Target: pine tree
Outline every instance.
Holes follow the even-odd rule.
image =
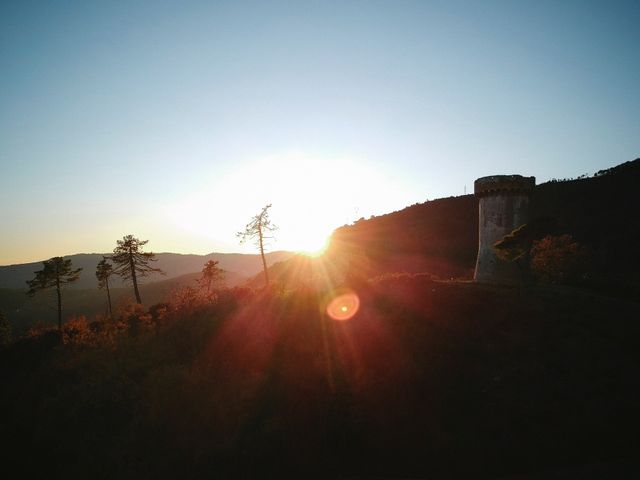
[[[207,261],[202,270],[202,277],[198,281],[202,286],[206,286],[207,294],[210,294],[212,285],[214,286],[224,279],[224,271],[218,267],[219,262],[214,260]]]
[[[259,249],[261,255],[266,285],[269,286],[269,279],[265,255],[266,240],[273,238],[267,234],[277,229],[277,227],[270,222],[268,210],[273,205],[269,204],[263,208],[261,212],[253,217],[250,222],[246,225],[245,230],[236,234],[240,239],[241,244],[245,242],[249,239],[253,239],[257,248]]]
[[[36,276],[33,280],[27,281],[29,287],[28,296],[34,296],[37,291],[55,288],[57,295],[58,329],[62,331],[62,296],[61,292],[64,285],[72,283],[78,280],[82,268],[72,270],[72,261],[69,259],[65,260],[61,257],[55,257],[43,262],[43,269],[35,272]]]
[[[109,278],[114,274],[113,266],[109,261],[109,257],[103,257],[103,259],[98,263],[96,271],[96,276],[98,280],[98,289],[106,289],[108,301],[109,315],[111,318],[112,314],[112,306],[110,294]]]
[[[141,304],[142,302],[138,286],[138,278],[143,277],[153,272],[165,274],[161,269],[150,267],[149,262],[156,261],[155,254],[148,252],[142,252],[142,247],[148,243],[148,240],[140,240],[131,235],[127,235],[121,240],[117,240],[117,247],[113,250],[114,254],[110,258],[115,265],[114,272],[127,280],[131,280],[132,282],[137,303]]]

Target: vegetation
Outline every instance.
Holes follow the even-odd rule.
[[[573,239],[571,235],[566,234],[558,236],[549,235],[534,242],[531,251],[531,262],[532,270],[540,280],[550,283],[562,283],[575,284],[586,279],[589,255],[588,250]]]
[[[61,257],[55,257],[43,262],[43,269],[35,272],[36,276],[35,278],[27,282],[29,289],[27,293],[29,296],[33,296],[39,291],[55,288],[57,299],[57,307],[58,329],[62,331],[62,290],[63,286],[74,282],[78,280],[82,268],[76,269],[72,269],[72,262],[68,259],[66,260]]]
[[[106,289],[108,304],[108,308],[109,316],[112,317],[112,305],[110,291],[109,281],[110,277],[114,274],[114,270],[112,265],[107,257],[103,257],[103,258],[98,264],[96,270],[96,276],[98,280],[98,289]]]
[[[117,247],[114,249],[113,254],[110,258],[115,265],[113,272],[132,282],[137,303],[141,304],[142,302],[138,286],[138,277],[143,277],[152,272],[164,273],[161,269],[152,267],[148,263],[156,261],[154,253],[142,251],[143,246],[147,244],[148,240],[142,241],[132,235],[127,235],[121,240],[117,240]]]
[[[521,263],[529,253],[531,242],[528,225],[525,224],[518,227],[493,245],[496,254],[500,259],[508,261],[515,262],[522,268]]]
[[[3,431],[10,441],[5,468],[19,465],[24,476],[127,478],[143,477],[240,478],[299,476],[362,478],[375,477],[503,477],[528,472],[553,470],[588,462],[614,462],[633,457],[640,418],[632,393],[639,387],[636,373],[639,304],[572,291],[537,289],[522,297],[512,290],[433,280],[429,275],[386,275],[357,286],[361,309],[349,322],[335,322],[323,313],[330,291],[305,287],[285,294],[226,290],[214,300],[188,310],[171,303],[146,310],[137,304],[118,310],[113,319],[91,322],[79,317],[64,325],[64,345],[55,344],[47,333],[22,340],[0,353],[0,371],[5,387],[0,406],[4,416]],[[37,450],[38,462],[28,461]]]
[[[224,279],[224,271],[218,267],[219,262],[212,260],[207,261],[202,270],[202,276],[199,280],[199,282],[203,288],[206,288],[206,293],[209,294],[212,292],[212,286],[214,289],[219,286]]]
[[[255,215],[246,226],[244,231],[236,233],[239,239],[241,244],[249,240],[254,240],[256,246],[259,250],[262,259],[264,276],[265,280],[265,285],[269,286],[269,276],[265,256],[265,248],[268,241],[272,237],[268,234],[278,228],[270,221],[268,210],[273,206],[271,204],[264,206],[259,214]]]
[[[501,239],[494,243],[493,248],[496,255],[501,260],[514,263],[517,267],[520,286],[521,289],[527,281],[529,270],[528,261],[532,238],[532,227],[527,224],[523,224],[512,231]]]

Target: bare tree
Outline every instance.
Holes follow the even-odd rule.
[[[65,260],[61,257],[54,257],[43,262],[43,269],[35,272],[36,276],[33,280],[26,281],[29,287],[28,296],[34,296],[37,291],[55,288],[57,295],[58,328],[60,332],[62,328],[62,296],[61,291],[63,286],[77,281],[83,268],[72,270],[72,261],[69,259]]]
[[[149,266],[149,262],[156,261],[155,254],[148,252],[142,252],[142,247],[148,243],[148,240],[141,241],[132,235],[127,235],[121,240],[117,240],[117,247],[113,250],[114,254],[110,258],[115,265],[114,272],[127,280],[131,280],[132,282],[137,303],[141,304],[142,302],[138,287],[138,278],[146,276],[150,273],[155,272],[165,274],[161,269]]]
[[[241,244],[245,242],[249,239],[254,240],[256,246],[259,250],[261,255],[266,285],[269,286],[269,279],[265,256],[265,250],[266,242],[274,237],[267,235],[278,228],[270,222],[268,209],[273,205],[269,204],[262,209],[260,213],[254,216],[246,226],[244,231],[237,233]]]
[[[98,289],[106,289],[108,301],[109,312],[109,316],[112,317],[112,305],[110,296],[110,292],[109,279],[114,273],[113,265],[109,261],[109,257],[103,257],[103,259],[98,263],[96,271],[96,276],[98,280]]]

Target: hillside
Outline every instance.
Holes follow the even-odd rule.
[[[367,278],[390,272],[427,272],[443,278],[472,278],[476,258],[478,241],[478,200],[472,195],[440,199],[410,206],[399,211],[358,221],[335,230],[320,270],[329,268],[348,269]],[[569,234],[590,250],[589,281],[600,288],[629,291],[632,295],[640,295],[640,282],[636,273],[640,267],[640,216],[635,214],[639,204],[636,189],[640,181],[640,158],[598,173],[594,177],[543,183],[536,187],[532,201],[531,219],[538,227],[538,236],[549,234]],[[271,278],[282,281],[291,286],[309,281],[309,268],[319,262],[294,258],[273,266]],[[261,284],[261,277],[256,275],[251,284],[256,286]]]
[[[535,288],[522,295],[515,290],[457,282],[435,282],[428,276],[402,276],[355,284],[362,306],[352,321],[337,322],[324,315],[325,297],[307,289],[288,295],[262,295],[243,301],[217,303],[195,313],[177,312],[145,329],[122,333],[117,343],[57,345],[54,334],[23,341],[0,353],[0,370],[5,392],[0,399],[4,434],[12,440],[5,448],[8,469],[18,465],[24,475],[36,477],[99,478],[284,478],[549,478],[549,471],[588,471],[595,463],[610,475],[621,472],[626,462],[637,462],[638,400],[639,383],[637,374],[640,304],[563,288]],[[564,475],[550,478],[584,478]],[[38,461],[29,461],[37,451]]]
[[[553,229],[555,233],[569,233],[590,249],[592,256],[592,270],[596,280],[616,284],[630,284],[636,287],[636,293],[640,293],[640,281],[637,273],[640,268],[640,217],[637,213],[640,203],[637,191],[640,180],[640,158],[597,173],[595,177],[572,180],[548,182],[537,186],[533,206],[533,218],[548,218],[554,220],[555,225]]]

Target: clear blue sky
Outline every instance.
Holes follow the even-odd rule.
[[[53,2],[9,1],[0,2],[0,264],[39,260],[72,253],[110,251],[120,236],[130,233],[149,239],[152,250],[191,253],[242,250],[233,236],[266,202],[273,202],[273,217],[281,227],[275,248],[305,248],[334,228],[363,216],[386,213],[416,202],[470,192],[475,177],[504,173],[535,175],[539,182],[590,173],[640,156],[640,2],[544,1],[467,2],[409,1],[166,2],[158,1]]]

